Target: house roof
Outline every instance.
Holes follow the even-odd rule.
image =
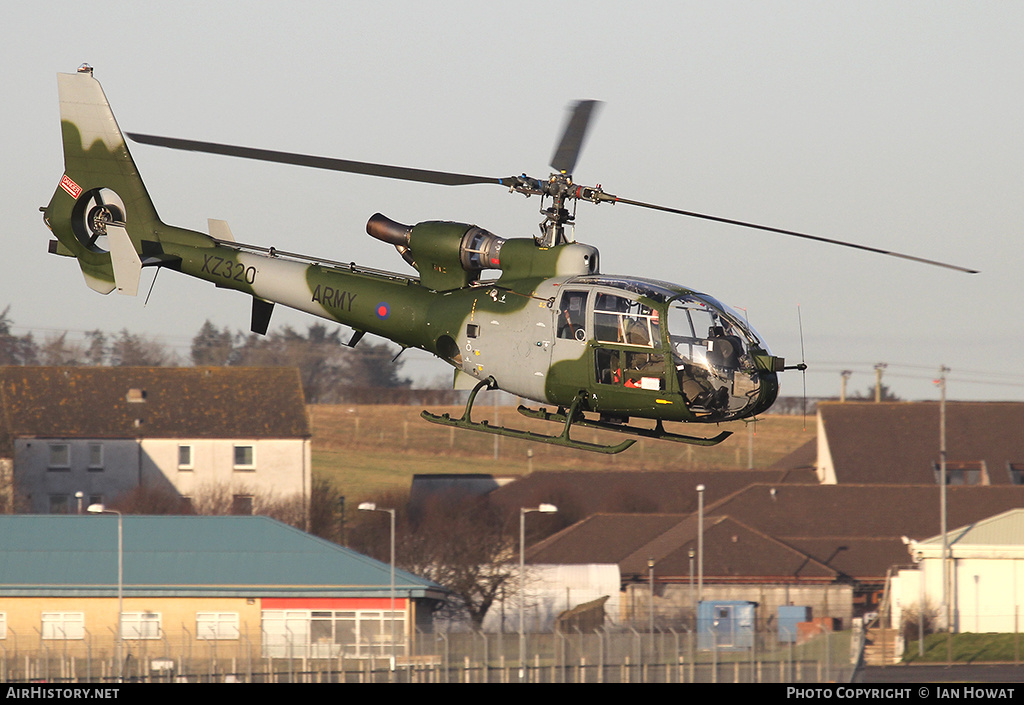
[[[936,482],[933,468],[939,459],[940,406],[938,402],[858,403],[823,402],[817,407],[838,483],[879,483],[932,484]],[[946,402],[946,442],[948,463],[974,463],[984,461],[990,483],[994,485],[1013,485],[1007,464],[1024,462],[1024,403],[1006,402]]]
[[[742,523],[731,517],[711,515],[704,517],[704,552],[703,567],[705,578],[721,582],[726,580],[793,581],[821,580],[830,582],[839,576],[837,572],[806,554]],[[674,576],[676,580],[689,575],[691,549],[696,553],[698,546],[699,523],[697,517],[691,515],[637,550],[620,563],[622,574],[642,576],[648,569],[648,560],[654,558],[656,575]]]
[[[827,537],[850,538],[873,538],[926,537],[940,531],[939,501],[940,487],[936,485],[904,485],[886,484],[864,485],[787,485],[755,484],[705,507],[708,514],[728,514],[765,533],[784,540],[788,537],[823,539]],[[1024,486],[949,486],[947,490],[947,522],[953,526],[975,522],[1008,509],[1024,506]]]
[[[696,551],[699,530],[697,516],[674,514],[598,514],[566,529],[531,548],[527,554],[531,563],[551,564],[617,563],[624,579],[646,580],[649,559],[655,560],[655,572],[659,580],[686,580],[690,570],[690,549]],[[704,521],[704,578],[718,581],[752,579],[778,581],[795,580],[835,580],[837,573],[805,554],[727,516],[705,516]]]
[[[814,473],[817,462],[817,438],[813,438],[803,444],[789,454],[780,459],[771,465],[769,469],[774,470],[785,470],[790,471],[809,470]],[[816,481],[817,477],[815,474],[811,481]]]
[[[123,572],[125,596],[331,597],[385,597],[390,591],[390,566],[266,517],[250,516],[123,516]],[[117,595],[118,517],[111,515],[0,515],[0,596],[108,596]],[[398,569],[395,580],[398,596],[440,597],[443,589],[429,581]]]
[[[618,563],[626,558],[640,546],[652,540],[683,520],[686,515],[676,514],[595,514],[539,542],[527,550],[528,562],[544,564],[605,564]]]
[[[511,508],[535,506],[543,502],[554,503],[559,509],[558,518],[570,524],[596,513],[636,512],[689,513],[697,510],[698,500],[697,485],[705,484],[705,503],[725,497],[752,483],[765,482],[781,483],[818,482],[812,468],[805,471],[775,470],[659,471],[537,471],[493,491],[489,496],[496,504]]]
[[[912,562],[900,537],[931,537],[940,527],[938,486],[874,485],[817,485],[757,483],[705,506],[705,574],[720,579],[827,579],[882,580],[890,567]],[[693,514],[598,514],[580,522],[534,545],[527,554],[531,563],[617,563],[624,576],[645,574],[648,557],[656,559],[658,575],[687,576],[690,548],[696,548],[697,517]],[[1024,506],[1024,486],[948,486],[948,522],[955,526],[984,522],[994,513]],[[1024,538],[1024,516],[1020,517],[1021,534]],[[713,491],[710,480],[706,493]]]
[[[0,372],[0,454],[11,453],[14,439],[28,437],[51,438],[309,438],[310,432],[298,370],[287,368],[220,368],[216,367],[148,368],[114,367],[1,367]]]

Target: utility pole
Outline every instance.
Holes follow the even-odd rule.
[[[940,519],[942,539],[941,573],[942,577],[942,611],[945,617],[947,631],[952,632],[951,613],[949,599],[947,512],[947,486],[948,482],[946,456],[946,373],[950,371],[948,367],[940,366],[940,378],[936,382],[940,388],[940,489]]]
[[[849,378],[852,374],[852,370],[843,370],[841,373],[841,379],[840,402],[846,402],[847,383]]]
[[[877,403],[881,402],[881,389],[882,385],[881,383],[883,371],[887,367],[887,363],[877,363],[874,368],[876,373],[875,394],[875,402]]]

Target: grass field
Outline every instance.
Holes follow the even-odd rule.
[[[945,663],[949,658],[952,662],[963,663],[978,663],[1011,662],[1019,664],[1024,656],[1024,642],[1019,634],[1007,633],[961,633],[957,634],[938,633],[925,636],[924,657],[918,656],[919,647],[916,639],[906,641],[903,659],[903,663]]]
[[[407,489],[414,473],[484,473],[520,475],[536,470],[685,470],[765,468],[814,437],[814,417],[806,422],[800,416],[766,415],[754,424],[739,422],[717,425],[674,425],[673,431],[695,435],[713,436],[722,430],[732,430],[734,435],[719,445],[709,448],[645,439],[619,455],[605,455],[439,426],[420,419],[420,406],[330,405],[308,406],[313,432],[313,475],[329,480],[345,495],[355,501],[385,489]],[[527,419],[510,406],[489,407],[476,405],[473,419],[555,435],[562,429],[558,424]],[[572,438],[589,442],[618,443],[626,437],[621,434],[577,428]],[[462,409],[441,407],[430,411],[461,416]]]

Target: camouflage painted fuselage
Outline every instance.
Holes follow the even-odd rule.
[[[532,239],[503,239],[467,224],[428,221],[389,237],[419,274],[412,277],[234,242],[226,228],[213,230],[216,236],[170,226],[160,221],[100,87],[89,72],[59,76],[66,171],[45,212],[45,221],[57,238],[50,251],[77,259],[89,286],[104,294],[116,288],[134,294],[141,267],[165,267],[254,297],[254,324],[277,303],[435,354],[455,368],[456,387],[491,378],[499,388],[538,402],[566,406],[585,395],[585,408],[611,418],[641,417],[680,421],[714,422],[747,417],[769,408],[777,394],[780,363],[739,316],[711,298],[679,286],[636,278],[599,275],[596,249],[573,243],[543,249]],[[482,281],[484,268],[501,270],[498,280]]]

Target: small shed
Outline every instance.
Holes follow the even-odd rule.
[[[728,601],[701,601],[698,605],[698,648],[704,650],[748,650],[754,647],[756,602],[730,600]]]

